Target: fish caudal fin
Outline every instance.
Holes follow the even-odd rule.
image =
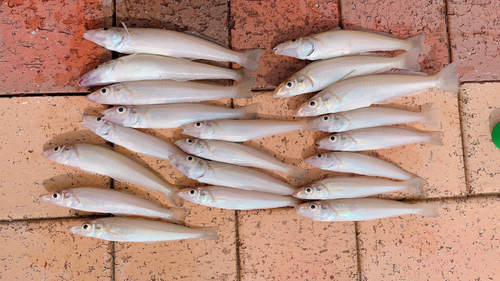
[[[295,198],[295,200],[294,200],[287,206],[292,207],[296,207],[302,204],[302,201],[299,199]]]
[[[257,117],[258,115],[258,111],[261,107],[261,103],[253,103],[255,104],[248,105],[243,108],[245,112],[245,117],[248,119],[253,119]]]
[[[439,82],[437,88],[441,90],[458,94],[459,90],[459,76],[457,72],[457,64],[458,63],[454,62],[445,67],[444,69],[439,72],[436,76]]]
[[[409,41],[410,46],[409,50],[416,48],[417,48],[420,54],[427,54],[428,52],[425,47],[425,36],[424,34],[420,34],[407,39],[408,43]]]
[[[180,198],[174,191],[170,191],[171,190],[167,191],[162,191],[164,195],[168,197],[171,203],[176,207],[181,207],[184,202],[184,199]]]
[[[427,203],[420,203],[418,207],[419,207],[419,211],[418,214],[422,215],[422,216],[435,218],[439,216],[438,209],[439,211],[440,206],[439,204]]]
[[[259,68],[259,60],[264,50],[262,49],[255,49],[257,50],[252,50],[244,52],[243,53],[243,60],[240,62],[238,62],[240,65],[252,71],[257,71]]]
[[[186,225],[185,224],[185,218],[187,217],[188,213],[185,209],[179,208],[172,208],[168,210],[168,213],[169,215],[166,219],[176,224]]]
[[[421,68],[419,62],[418,64],[418,59],[420,54],[420,50],[416,48],[415,48],[397,57],[400,58],[401,63],[399,68],[408,70],[417,71]]]
[[[288,165],[288,167],[286,171],[284,171],[286,174],[298,179],[303,179],[304,174],[308,171],[307,170],[303,168],[294,166],[292,165]]]
[[[249,80],[255,79],[253,76],[253,72],[245,68],[241,68],[241,69],[234,70],[236,73],[234,80],[241,82],[246,82]]]
[[[253,78],[246,81],[244,82],[234,86],[235,88],[235,92],[233,98],[239,99],[242,98],[251,98],[255,95],[254,94],[251,90],[252,87],[256,80]]]
[[[430,138],[429,139],[427,142],[427,143],[438,146],[443,146],[442,137],[443,137],[443,133],[439,131],[437,132],[428,132]]]
[[[219,228],[217,227],[213,227],[211,228],[207,228],[203,229],[203,233],[201,238],[200,236],[200,240],[210,240],[215,241],[219,240],[218,234]]]
[[[433,109],[428,110],[424,112],[423,113],[423,118],[422,123],[433,127],[437,127],[439,126],[439,122],[438,115],[440,111],[440,108],[435,108]]]
[[[427,183],[424,179],[417,177],[416,177],[409,180],[405,181],[405,185],[406,187],[404,191],[410,194],[417,196],[419,196],[423,194],[423,185],[424,187]]]

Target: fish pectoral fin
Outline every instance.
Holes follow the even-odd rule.
[[[134,37],[132,34],[131,34],[123,21],[120,21],[122,25],[127,33],[131,38],[133,41]]]
[[[201,34],[195,31],[185,30],[184,33],[201,38],[216,44],[222,46],[226,48],[228,48],[229,47],[220,42],[207,36]]]
[[[357,70],[355,69],[353,70],[348,73],[343,77],[342,76],[341,80],[348,79],[359,75],[356,74]]]
[[[336,96],[339,101],[339,105],[343,103],[342,102],[344,98],[351,90],[346,91],[344,94],[343,94],[339,96]]]

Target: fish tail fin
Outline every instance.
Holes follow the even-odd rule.
[[[315,131],[317,130],[316,126],[314,126],[313,122],[310,121],[313,119],[307,118],[305,119],[300,121],[296,121],[300,124],[298,130],[307,131]]]
[[[179,208],[171,208],[169,209],[168,210],[168,217],[166,217],[166,219],[176,224],[186,225],[185,224],[185,218],[187,217],[188,213],[185,209]]]
[[[418,49],[420,54],[427,54],[428,52],[425,47],[425,36],[423,33],[412,37],[406,40],[409,42],[410,46],[409,50],[416,48]]]
[[[408,70],[417,71],[421,68],[419,62],[418,64],[418,59],[420,54],[420,50],[416,48],[413,49],[397,57],[401,58],[400,59],[400,63],[401,63],[399,68]]]
[[[438,84],[437,88],[441,90],[458,94],[459,90],[459,75],[457,72],[457,63],[453,62],[440,71],[439,73],[434,76],[436,76],[438,80]]]
[[[257,71],[259,68],[259,60],[264,50],[262,49],[255,49],[257,50],[252,50],[244,52],[243,53],[243,57],[241,62],[238,62],[240,65],[252,71]]]
[[[233,79],[240,82],[245,82],[249,80],[255,79],[253,75],[253,72],[245,68],[241,68],[233,71],[237,72],[236,73],[236,77]]]
[[[440,111],[440,108],[434,108],[423,112],[423,118],[422,123],[433,127],[437,127],[439,126],[439,122],[438,115]]]
[[[427,143],[438,146],[443,146],[442,137],[443,137],[443,133],[439,131],[437,132],[428,132],[430,138],[427,142]]]
[[[291,207],[296,207],[302,204],[302,201],[300,199],[294,198],[296,199],[292,201],[289,205]]]
[[[219,230],[219,228],[217,227],[212,227],[210,228],[204,228],[203,231],[202,237],[199,238],[202,240],[210,240],[215,241],[219,240],[218,234]]]
[[[423,185],[424,187],[427,183],[424,179],[417,177],[416,177],[409,180],[405,181],[405,187],[406,185],[405,192],[417,196],[419,196],[423,194]]]
[[[422,216],[435,218],[439,216],[438,210],[440,209],[440,205],[435,203],[420,203],[419,205],[419,209],[418,214],[422,215]]]
[[[253,103],[255,104],[248,105],[243,108],[245,112],[245,118],[248,119],[253,119],[257,117],[258,115],[258,111],[261,107],[261,103]]]
[[[181,207],[184,202],[184,199],[180,198],[176,193],[170,190],[166,191],[162,191],[163,194],[168,197],[168,198],[172,204],[176,207]]]
[[[308,171],[307,170],[303,168],[291,165],[288,165],[288,167],[285,172],[286,174],[298,179],[303,179],[304,174]]]
[[[239,99],[242,98],[251,98],[255,95],[254,94],[251,90],[253,84],[257,81],[253,78],[250,79],[244,82],[234,86],[235,88],[235,92],[233,98]]]

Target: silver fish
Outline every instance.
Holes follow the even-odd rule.
[[[320,180],[299,189],[293,194],[294,197],[307,200],[320,200],[346,198],[360,198],[380,194],[395,192],[404,192],[409,193],[415,196],[420,196],[423,192],[423,187],[426,183],[426,181],[420,178],[415,178],[405,181],[397,182],[389,180],[367,177],[333,177],[321,180]]]
[[[140,53],[161,55],[180,58],[203,59],[215,61],[230,62],[237,63],[253,71],[258,70],[258,60],[263,50],[254,50],[243,52],[237,52],[220,45],[199,37],[180,32],[169,30],[149,28],[127,28],[123,24],[124,28],[119,28],[113,27],[94,30],[90,30],[83,34],[84,38],[108,49],[122,53],[129,54]]]
[[[443,135],[442,132],[420,132],[399,127],[393,126],[391,127],[380,127],[360,129],[356,130],[333,134],[328,137],[317,142],[317,143],[321,149],[348,151],[361,151],[381,149],[387,149],[410,144],[425,142],[433,145],[442,146],[443,144],[441,140]]]
[[[218,241],[218,228],[192,228],[180,225],[158,221],[154,221],[135,218],[108,217],[85,222],[68,228],[72,233],[84,236],[96,238],[104,240],[120,242],[145,242],[149,243],[165,241],[175,241],[188,239],[211,240]]]
[[[393,164],[374,157],[369,156],[358,153],[348,152],[330,152],[316,155],[305,159],[304,162],[315,167],[325,170],[346,173],[352,173],[370,176],[375,176],[395,179],[400,180],[408,180],[414,178],[416,176],[405,171]]]
[[[199,103],[181,103],[177,104],[146,105],[128,106],[118,106],[100,111],[104,115],[103,119],[107,120],[126,127],[141,128],[174,128],[194,122],[206,120],[233,118],[250,118],[254,116],[256,107],[258,107],[258,104],[251,105],[243,108],[234,109],[229,107],[212,105]]]
[[[71,166],[90,173],[105,175],[117,180],[127,182],[141,186],[151,190],[161,192],[170,199],[173,204],[177,206],[184,201],[176,195],[177,188],[174,187],[167,183],[145,167],[129,158],[110,149],[95,145],[87,144],[76,144],[72,146],[57,147],[42,153],[44,157],[55,162]]]
[[[435,127],[437,127],[439,122],[437,115],[439,112],[439,108],[432,109],[422,112],[413,112],[405,110],[383,107],[370,107],[326,115],[315,118],[308,123],[314,128],[324,132],[342,132],[364,128],[384,126],[409,123],[418,122]]]
[[[374,32],[354,30],[346,30],[336,29],[330,31],[317,34],[288,41],[277,45],[273,50],[276,55],[281,55],[288,56],[300,59],[317,60],[369,52],[376,51],[385,51],[404,50],[408,51],[417,48],[422,55],[427,53],[424,43],[424,34],[420,34],[405,40],[392,37],[387,34],[383,34],[379,32]]]
[[[120,82],[147,80],[157,80],[170,79],[181,82],[191,80],[216,79],[230,79],[242,82],[252,78],[252,75],[245,69],[234,70],[191,61],[182,59],[155,55],[143,54],[133,54],[108,61],[94,68],[94,69],[82,76],[78,83],[81,86],[87,86],[102,85]]]
[[[282,195],[291,195],[297,188],[286,183],[277,178],[250,168],[212,161],[205,160],[189,155],[174,154],[170,158],[171,160],[170,164],[189,178],[195,179],[199,182],[236,188],[257,191]]]
[[[216,139],[235,142],[241,142],[258,139],[279,134],[286,133],[298,130],[303,130],[307,131],[311,130],[311,126],[306,122],[308,120],[294,121],[268,120],[261,119],[257,120],[219,120],[202,122],[202,121],[181,126],[184,134],[204,139]]]
[[[393,58],[376,56],[350,56],[317,61],[310,64],[293,75],[278,86],[273,93],[273,98],[284,98],[322,90],[337,81],[358,76],[387,72],[392,69],[404,69],[418,71],[420,66],[417,60],[419,56],[419,50],[415,49]]]
[[[359,221],[372,220],[411,214],[419,215],[427,217],[438,217],[438,213],[439,205],[426,203],[414,204],[403,203],[393,200],[370,198],[359,198],[357,199],[342,199],[308,202],[296,207],[296,214],[317,221]]]
[[[253,78],[243,83],[237,84],[233,86],[225,86],[213,84],[197,82],[179,82],[172,80],[162,80],[125,82],[108,86],[98,90],[86,96],[87,100],[101,104],[122,105],[136,105],[159,104],[171,103],[194,102],[213,100],[217,100],[223,98],[251,98],[253,95],[251,88],[255,81]]]
[[[80,187],[51,192],[40,196],[41,200],[60,206],[88,212],[109,213],[116,215],[120,215],[139,216],[164,219],[176,223],[184,223],[186,214],[184,210],[175,208],[166,209],[153,202],[135,195],[108,189],[89,187]]]
[[[279,171],[300,179],[307,170],[291,165],[284,164],[268,154],[258,149],[241,144],[217,140],[188,139],[175,141],[175,144],[187,153],[193,155],[207,159],[241,166],[246,166]]]
[[[458,93],[458,75],[456,71],[456,62],[449,65],[436,75],[431,76],[384,74],[363,76],[347,79],[333,84],[322,91],[305,103],[301,105],[294,116],[314,116],[351,110],[366,107],[368,107],[373,104],[380,104],[389,103],[399,98],[418,94],[434,88],[454,93]]]
[[[181,153],[183,152],[174,145],[159,138],[139,131],[131,128],[121,126],[105,120],[101,117],[85,116],[84,115],[82,125],[101,137],[106,140],[131,150],[145,155],[168,160],[170,155]]]
[[[198,187],[182,189],[177,192],[178,196],[188,201],[206,206],[215,207],[224,209],[241,210],[246,210],[265,209],[287,207],[294,207],[299,205],[302,201],[290,196],[284,196],[267,193],[246,190],[242,190],[229,187],[217,186],[205,186],[203,187]]]

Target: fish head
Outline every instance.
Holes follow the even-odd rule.
[[[317,154],[319,155],[312,156],[305,159],[304,158],[304,162],[308,164],[318,168],[327,170],[332,168],[333,167],[339,166],[341,165],[341,161],[336,156],[334,152],[330,152],[332,153]]]
[[[66,164],[71,160],[78,157],[78,154],[75,147],[73,146],[64,146],[60,147],[56,147],[52,149],[44,151],[42,154],[44,157],[55,162],[63,164]]]
[[[102,28],[100,29],[91,30],[84,32],[83,36],[85,39],[93,42],[109,50],[116,50],[125,40],[128,35],[124,28]]]
[[[293,77],[293,76],[283,82],[277,87],[273,93],[272,98],[282,98],[289,97],[301,94],[305,92],[311,85],[312,87],[310,80],[302,76],[297,77],[297,76]]]
[[[320,221],[325,220],[330,217],[331,212],[328,208],[324,208],[324,207],[321,202],[322,201],[312,201],[314,202],[310,202],[304,203],[296,207],[295,208],[295,213],[299,215],[313,220],[317,220]]]
[[[177,195],[182,198],[188,201],[199,204],[206,205],[212,203],[213,201],[212,197],[207,187],[194,187],[190,188],[187,188],[177,191]]]
[[[286,42],[280,44],[276,46],[273,50],[276,55],[280,55],[292,57],[300,59],[306,59],[314,52],[315,48],[314,40],[308,37],[302,37],[304,38],[293,39]]]
[[[334,134],[317,142],[317,145],[318,143],[320,149],[337,150],[344,150],[349,147],[353,144],[353,140],[351,139],[347,133],[337,133],[339,134]]]
[[[131,95],[131,93],[129,89],[123,86],[123,84],[115,84],[100,89],[84,97],[88,100],[96,103],[105,104],[122,104],[123,100]]]
[[[208,146],[205,140],[192,138],[187,138],[189,139],[175,141],[175,144],[185,152],[189,154],[198,155],[200,155],[203,151],[208,150]]]
[[[330,114],[321,116],[314,119],[308,124],[312,125],[315,129],[325,132],[337,132],[340,130],[344,128],[349,124],[349,120],[347,120],[342,114],[336,113],[338,114]]]
[[[326,189],[324,185],[320,183],[313,183],[309,185],[308,185],[297,190],[293,193],[293,196],[300,199],[312,200],[313,199],[321,199],[325,198],[328,194],[328,189]]]
[[[99,238],[105,236],[107,231],[103,221],[99,219],[91,221],[87,221],[77,225],[71,226],[67,229],[72,233],[84,236],[91,237]]]
[[[215,122],[209,121],[199,121],[194,123],[193,123],[182,126],[180,127],[184,130],[183,131],[182,133],[188,135],[199,138],[204,139],[212,139],[215,133],[217,126]]]
[[[119,62],[119,60],[111,60],[97,66],[92,70],[83,75],[78,82],[79,86],[89,86],[107,84],[102,82],[112,80],[113,74],[115,68]]]
[[[73,192],[72,189],[65,189],[67,190],[57,191],[52,192],[42,195],[40,195],[40,198],[44,201],[55,205],[72,208],[78,207],[80,204],[80,202],[76,196]]]
[[[191,155],[174,154],[169,156],[170,162],[171,165],[183,174],[192,179],[203,177],[210,168],[206,161]]]
[[[313,116],[317,116],[322,114],[329,113],[329,100],[328,100],[323,97],[313,97],[308,101],[300,106],[297,110],[294,116],[302,117]]]
[[[127,127],[131,127],[139,123],[140,119],[140,116],[137,109],[133,106],[116,106],[111,108],[100,111],[104,115],[102,118],[108,121]]]
[[[87,128],[91,130],[94,133],[100,136],[104,136],[108,135],[112,128],[114,124],[110,122],[105,120],[101,117],[89,116],[83,116],[82,126]]]

